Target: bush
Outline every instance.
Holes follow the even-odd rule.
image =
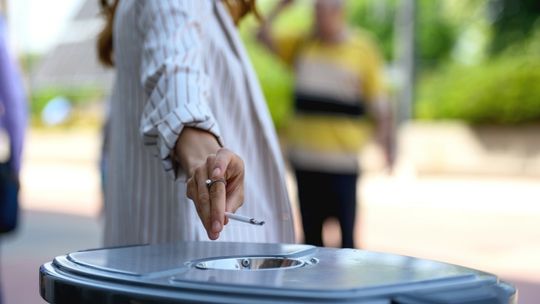
[[[292,92],[293,80],[292,72],[281,62],[255,42],[250,42],[246,41],[246,45],[251,58],[252,63],[257,73],[273,122],[278,130],[285,125],[292,111]]]
[[[265,49],[262,45],[257,42],[255,38],[255,33],[260,23],[252,17],[242,22],[241,33],[243,40],[261,85],[274,124],[278,130],[285,126],[293,110],[292,92],[293,86],[293,76],[292,69],[288,67],[278,58]],[[289,31],[302,33],[308,31],[311,25],[311,11],[306,9],[305,3],[297,3],[277,20],[275,30],[279,32],[285,32]],[[266,11],[275,5],[276,1],[270,1],[266,2],[262,2],[262,10]]]
[[[424,0],[417,1],[416,33],[418,58],[421,64],[421,68],[428,68],[436,66],[442,61],[448,58],[457,36],[457,28],[446,18],[443,3],[442,1]],[[385,59],[388,61],[394,60],[395,49],[394,42],[396,33],[395,20],[400,2],[395,0],[385,1],[372,0],[370,1],[348,1],[348,7],[347,11],[349,23],[354,26],[358,26],[372,33],[379,43]]]
[[[416,114],[419,119],[458,119],[473,123],[486,123],[507,124],[540,121],[540,58],[534,55],[520,56],[507,54],[501,57],[480,65],[472,67],[455,66],[444,69],[435,75],[426,75],[420,83],[418,101],[416,105]]]

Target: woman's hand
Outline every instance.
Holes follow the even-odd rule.
[[[187,182],[187,196],[194,201],[196,209],[210,239],[216,240],[223,228],[228,222],[224,212],[234,212],[243,204],[244,196],[244,165],[242,159],[230,150],[220,147],[215,137],[207,132],[191,128],[185,128],[182,132],[176,146],[176,154],[183,168],[187,170],[189,178]],[[207,180],[215,181],[208,186]]]

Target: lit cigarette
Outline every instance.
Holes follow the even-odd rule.
[[[238,221],[255,225],[257,225],[261,226],[265,224],[265,221],[261,221],[254,218],[252,218],[235,214],[229,212],[225,212],[225,214],[229,219]]]

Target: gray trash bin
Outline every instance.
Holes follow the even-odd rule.
[[[351,249],[320,248],[304,245],[207,242],[181,242],[172,244],[136,246],[82,251],[58,257],[40,267],[40,294],[47,302],[56,304],[73,303],[286,303],[465,303],[471,304],[498,303],[518,303],[516,290],[493,275],[464,267],[428,260],[390,254]]]

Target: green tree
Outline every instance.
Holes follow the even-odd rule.
[[[444,8],[444,1],[422,0],[418,0],[417,5],[417,39],[418,59],[422,67],[433,67],[447,59],[454,45],[457,35],[456,27],[446,18]],[[380,43],[384,55],[386,60],[392,61],[394,53],[395,17],[397,9],[398,1],[394,0],[371,0],[367,1],[348,1],[348,18],[351,24],[357,26],[361,27],[373,33]]]
[[[534,31],[536,26],[540,26],[540,1],[536,0],[490,0],[488,8],[490,17],[493,21],[493,29],[494,33],[491,48],[492,54],[498,54],[509,46],[516,43],[526,40]]]

